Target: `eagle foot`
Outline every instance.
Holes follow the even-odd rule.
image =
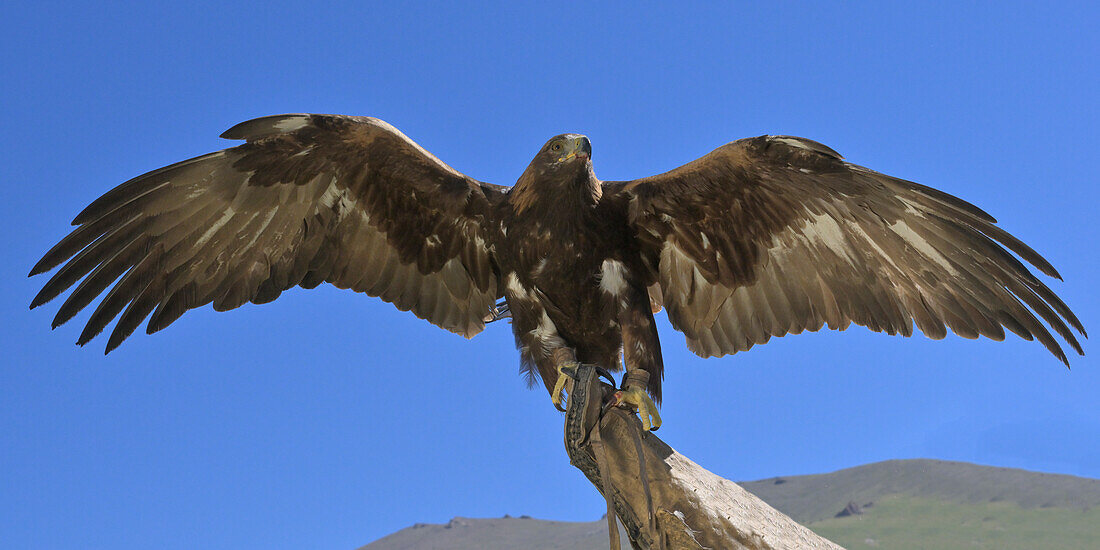
[[[573,383],[577,380],[577,373],[580,363],[575,361],[568,361],[557,366],[558,376],[554,390],[552,390],[552,400],[559,411],[566,412],[562,396],[562,392],[571,393],[573,387]],[[598,376],[604,378],[610,385],[613,388],[615,384],[615,380],[609,371],[602,367],[592,364]]]
[[[662,421],[656,406],[644,389],[633,386],[629,386],[613,394],[612,405],[638,412],[644,431],[655,431],[660,428]]]
[[[563,404],[563,393],[570,393],[573,387],[574,377],[576,373],[576,368],[580,364],[574,361],[572,362],[559,363],[557,367],[557,377],[554,388],[551,392],[551,399],[557,409],[562,412],[567,412]]]

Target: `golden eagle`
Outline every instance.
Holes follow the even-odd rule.
[[[705,357],[731,354],[786,334],[857,324],[891,334],[911,335],[914,325],[931,338],[943,338],[948,327],[962,337],[1004,339],[1004,327],[1024,338],[1036,339],[1067,365],[1067,358],[1041,318],[1078,353],[1084,353],[1071,328],[1086,334],[1072,311],[1009,250],[1050,276],[1061,277],[1038,253],[996,225],[993,216],[954,196],[845,162],[839,154],[818,142],[791,136],[763,136],[735,141],[668,173],[632,181],[604,182],[594,177],[589,139],[569,133],[548,140],[512,188],[483,183],[459,173],[380,119],[333,115],[289,114],[257,118],[232,127],[221,136],[246,143],[149,172],[108,191],[75,217],[76,228],[32,267],[31,276],[61,266],[30,305],[36,308],[76,284],[52,323],[64,324],[109,287],[77,341],[82,346],[118,317],[105,349],[114,350],[147,316],[149,334],[165,328],[188,310],[211,303],[219,311],[273,300],[292,286],[312,288],[324,282],[380,298],[450,331],[472,338],[499,312],[495,303],[503,296],[526,372],[541,378],[558,406],[565,379],[559,369],[577,361],[627,371],[620,400],[639,409],[646,429],[661,422],[651,399],[660,400],[663,364],[653,312],[662,306],[693,352]]]

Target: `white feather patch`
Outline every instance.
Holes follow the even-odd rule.
[[[883,250],[874,239],[870,237],[864,229],[858,223],[849,223],[849,228],[853,233],[854,237],[861,239],[872,249],[876,252],[878,257],[885,259],[894,269],[900,272],[902,270],[890,255]]]
[[[328,186],[320,198],[319,203],[325,207],[332,208],[337,211],[341,218],[358,209],[358,204],[349,189],[340,187],[335,184],[335,178],[333,178],[333,182]],[[359,213],[369,222],[369,216],[364,212]]]
[[[772,141],[786,144],[790,146],[802,149],[811,150],[806,144],[799,140],[790,138],[771,136],[769,136],[769,140]]]
[[[827,214],[811,214],[809,218],[800,226],[798,230],[808,242],[823,246],[831,250],[854,266],[855,262],[850,253],[850,248],[844,232],[836,220]],[[772,248],[785,247],[784,242],[778,238],[773,241]]]
[[[550,354],[555,349],[565,346],[565,342],[559,335],[556,326],[548,316],[544,310],[542,314],[537,327],[529,332],[531,336],[540,347],[543,354]]]
[[[535,298],[530,291],[521,284],[515,272],[511,272],[506,276],[505,290],[512,295],[511,298],[518,299],[532,300]]]
[[[602,291],[614,296],[618,297],[623,295],[627,289],[627,285],[625,277],[628,270],[620,261],[612,259],[605,259],[601,266],[599,287]]]
[[[522,287],[515,272],[510,272],[506,277],[506,282],[505,286],[506,290],[514,294],[521,295],[526,293],[526,289]]]
[[[534,338],[540,342],[545,341],[556,336],[557,334],[556,326],[543,310],[538,326],[530,332]]]
[[[905,203],[907,213],[921,217],[925,217],[923,212],[919,210],[915,204],[901,197],[897,197],[904,205]]]
[[[259,228],[254,230],[252,238],[242,249],[249,249],[254,245],[275,216],[277,212],[277,208],[272,208],[267,213]]]
[[[956,271],[946,257],[945,257],[929,243],[919,235],[903,220],[899,220],[890,225],[890,229],[902,238],[923,255],[935,262],[954,275]]]
[[[235,214],[235,210],[232,208],[227,208],[222,217],[213,223],[195,243],[194,247],[198,248],[205,244],[215,233],[219,229],[225,225]]]
[[[310,120],[309,116],[300,115],[286,117],[274,124],[275,128],[283,132],[291,132],[303,128],[309,124]]]

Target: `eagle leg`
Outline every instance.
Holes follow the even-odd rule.
[[[640,369],[628,370],[623,382],[623,388],[613,395],[613,404],[636,411],[639,415],[644,431],[655,431],[659,429],[662,423],[661,417],[655,404],[646,391],[649,375],[647,371]]]

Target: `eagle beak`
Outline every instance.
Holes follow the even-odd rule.
[[[585,159],[591,158],[592,150],[590,140],[586,137],[582,136],[577,138],[576,151],[575,155],[580,158]]]
[[[588,159],[591,157],[591,144],[587,137],[579,136],[573,140],[569,153],[562,159],[567,161],[575,158]]]
[[[576,159],[581,159],[586,160],[591,158],[591,144],[587,137],[574,134],[571,138],[567,139],[564,143],[564,154],[555,162],[567,162]]]

